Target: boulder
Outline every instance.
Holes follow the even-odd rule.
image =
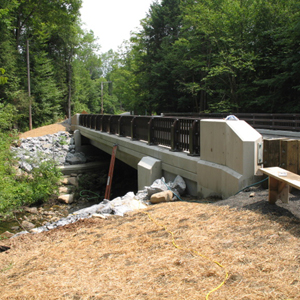
[[[64,177],[61,181],[62,184],[67,185],[68,183],[68,181],[69,177]]]
[[[25,211],[30,213],[33,214],[38,214],[38,212],[37,207],[25,207],[24,209]]]
[[[1,238],[11,238],[14,234],[8,231],[5,232],[0,235]]]
[[[78,186],[78,182],[77,178],[73,177],[69,177],[68,180],[68,184],[70,184],[77,187]]]
[[[169,190],[167,191],[165,191],[154,194],[151,196],[150,201],[153,204],[164,202],[167,202],[172,201],[173,197],[173,192]]]
[[[23,223],[21,224],[23,228],[27,229],[28,230],[32,229],[36,226],[34,224],[25,220],[21,222]]]
[[[74,194],[64,194],[66,195],[61,195],[58,197],[58,201],[59,200],[64,203],[69,204],[73,203],[74,199]]]
[[[59,194],[69,194],[70,193],[72,189],[66,186],[61,186],[63,187],[59,187]]]
[[[66,162],[72,165],[77,164],[81,164],[86,163],[86,158],[83,153],[78,152],[80,153],[71,154],[73,153],[68,153],[66,157]]]

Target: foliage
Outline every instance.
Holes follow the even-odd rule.
[[[52,195],[54,195],[58,190],[58,181],[60,180],[61,174],[52,161],[45,161],[38,165],[40,167],[35,168],[31,174],[23,173],[19,176],[16,171],[16,167],[17,163],[10,152],[10,144],[18,142],[18,137],[15,131],[7,130],[12,124],[14,121],[15,111],[13,106],[0,104],[0,187],[1,191],[0,196],[0,214],[2,215],[10,212],[23,205],[27,205],[38,202],[45,201]]]
[[[18,117],[16,108],[13,105],[9,104],[5,105],[2,103],[0,103],[0,132],[6,130],[11,129],[16,121]]]
[[[8,78],[4,76],[2,76],[5,72],[6,71],[2,68],[0,68],[0,75],[1,73],[0,78],[0,85],[3,84],[5,84],[7,82]]]
[[[150,112],[158,113],[167,111],[182,112],[188,111],[233,112],[298,112],[300,91],[298,80],[299,74],[299,3],[295,0],[282,1],[266,0],[216,0],[192,1],[162,0],[161,3],[154,2],[151,6],[147,17],[141,21],[142,29],[132,34],[131,43],[127,45],[126,51],[120,51],[117,61],[108,74],[116,83],[115,93],[120,98],[125,109],[134,110],[139,113]]]
[[[26,1],[22,0],[3,0],[0,5],[0,83],[6,83],[0,85],[0,102],[12,104],[18,110],[19,117],[15,125],[22,131],[27,129],[29,116],[29,103],[32,102],[32,118],[34,127],[54,123],[59,119],[84,110],[93,110],[99,108],[99,91],[97,85],[97,81],[102,75],[100,55],[98,53],[99,47],[92,31],[86,32],[81,29],[80,11],[82,0],[53,1],[43,0]],[[27,60],[27,44],[29,44],[29,49],[30,98],[29,96]],[[7,76],[2,76],[5,70]]]
[[[300,28],[299,1],[293,0],[280,1],[270,0],[205,0],[201,1],[185,0],[164,0],[152,3],[145,18],[141,20],[141,29],[133,32],[130,41],[124,42],[117,52],[110,51],[100,54],[100,48],[92,31],[87,32],[81,28],[80,11],[82,0],[51,1],[43,0],[3,0],[0,5],[0,103],[14,105],[19,117],[14,120],[14,126],[24,131],[28,127],[29,103],[32,102],[32,118],[35,127],[55,122],[60,118],[84,111],[95,113],[101,113],[101,82],[112,82],[112,86],[104,83],[103,98],[104,113],[114,114],[124,111],[134,111],[139,114],[159,114],[163,112],[200,112],[204,111],[253,112],[296,112],[300,109],[299,60],[299,36]],[[27,77],[27,42],[29,42],[30,73],[31,81],[31,97],[28,92]]]
[[[9,152],[9,147],[13,137],[9,137],[6,133],[1,133],[0,156],[0,185],[1,189],[0,200],[0,214],[6,214],[24,205],[29,205],[33,203],[42,202],[48,200],[51,195],[55,195],[58,190],[58,183],[61,177],[61,174],[55,166],[53,162],[49,161],[46,161],[40,164],[38,168],[33,169],[32,175],[24,173],[22,176],[17,176],[13,166],[15,165],[14,160]]]

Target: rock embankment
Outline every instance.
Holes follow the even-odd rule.
[[[96,158],[88,157],[82,152],[75,152],[75,143],[73,135],[70,132],[61,131],[60,132],[39,137],[35,137],[21,138],[18,147],[11,147],[11,150],[17,159],[19,163],[19,168],[26,172],[31,172],[33,168],[37,167],[41,162],[49,160],[53,160],[56,165],[67,165],[82,164],[93,160]]]

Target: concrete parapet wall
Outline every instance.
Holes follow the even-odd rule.
[[[90,140],[90,144],[110,154],[114,144],[118,144],[118,148],[116,158],[126,163],[137,170],[140,167],[139,176],[139,188],[146,177],[151,181],[154,174],[160,174],[165,177],[167,181],[172,180],[178,175],[182,176],[185,180],[187,184],[187,192],[193,196],[206,197],[212,195],[226,198],[234,194],[246,186],[253,183],[256,175],[260,167],[258,163],[258,144],[262,144],[262,136],[244,121],[206,120],[201,120],[200,144],[201,148],[201,157],[188,156],[185,152],[171,152],[168,148],[160,146],[150,146],[146,143],[141,141],[133,141],[130,139],[86,128],[75,124],[78,120],[74,118],[74,130],[78,129],[82,135]],[[149,167],[144,168],[145,157],[156,163],[148,164]],[[161,170],[158,170],[158,165]]]
[[[226,198],[234,194],[244,187],[254,182],[254,176],[258,174],[260,166],[258,163],[258,145],[263,143],[261,135],[247,123],[245,121],[227,120],[201,120],[200,131],[201,159],[198,163],[198,191],[201,196],[206,197],[212,195],[218,195]]]
[[[79,123],[79,118],[80,114],[75,114],[75,115],[71,117],[71,131],[74,132],[76,130],[77,126]]]

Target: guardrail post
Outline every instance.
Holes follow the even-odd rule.
[[[148,123],[148,145],[153,145],[155,144],[154,137],[154,118],[150,118],[149,122]]]
[[[84,114],[83,119],[83,126],[86,127],[87,127],[87,116],[88,115]]]
[[[96,130],[96,123],[98,115],[96,114],[94,114],[92,118],[92,125],[91,123],[92,129]]]
[[[91,121],[92,115],[88,114],[87,117],[87,127],[90,128],[91,128]]]
[[[179,151],[181,151],[179,146],[180,140],[180,124],[179,119],[176,119],[173,123],[171,127],[171,147],[170,151],[174,152]]]
[[[131,122],[131,140],[136,140],[136,117],[133,117],[132,121]]]
[[[112,132],[112,128],[111,124],[112,120],[112,115],[111,115],[108,120],[108,125],[107,132],[110,134],[114,134],[114,132]]]
[[[79,124],[77,125],[83,126],[83,116],[81,113],[79,116]]]
[[[120,137],[124,137],[124,134],[122,128],[122,123],[123,125],[122,118],[124,116],[120,116],[120,118],[118,120],[118,133]]]
[[[97,115],[96,120],[96,125],[95,129],[99,131],[101,131],[102,127],[102,115]]]
[[[199,133],[200,125],[199,120],[194,120],[194,121],[191,128],[190,126],[189,133],[189,156],[200,156],[200,131]]]

